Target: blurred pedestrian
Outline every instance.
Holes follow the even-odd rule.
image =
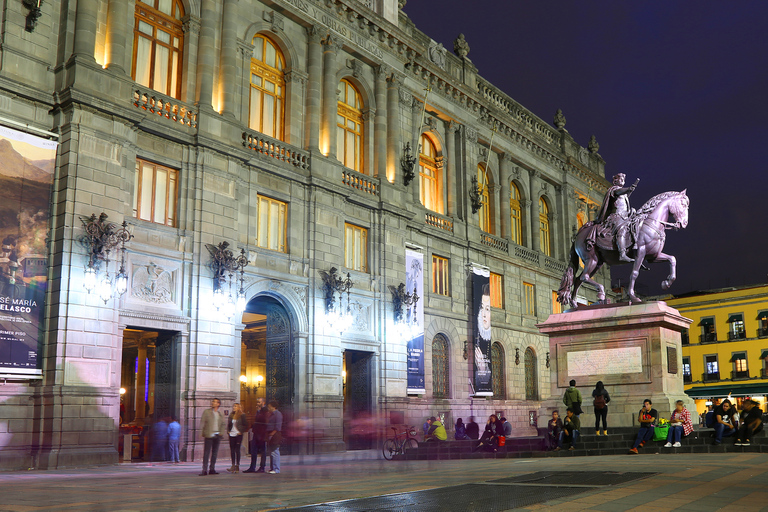
[[[469,438],[466,433],[466,428],[462,420],[462,418],[458,418],[455,427],[455,435],[454,433],[455,440],[465,440]]]
[[[232,411],[228,417],[227,424],[227,432],[229,440],[232,466],[226,470],[231,473],[238,473],[241,456],[241,447],[244,432],[247,432],[248,424],[245,413],[242,411],[239,403],[234,403]]]
[[[273,400],[268,403],[269,416],[266,429],[268,449],[270,453],[270,474],[280,474],[280,444],[282,441],[282,432],[281,434],[283,419],[282,414],[278,409],[278,403]]]
[[[476,440],[479,438],[479,425],[474,421],[474,416],[470,416],[469,421],[466,425],[466,434],[469,439]]]
[[[243,473],[264,473],[267,454],[266,437],[267,420],[269,416],[268,408],[266,407],[264,398],[257,398],[257,405],[258,409],[255,415],[253,424],[251,429],[253,433],[253,440],[251,444],[251,460],[249,468]],[[256,468],[257,457],[260,452],[261,458],[258,470]]]
[[[179,463],[179,445],[181,430],[179,423],[174,416],[169,416],[170,421],[168,425],[168,446],[169,460],[173,463]]]

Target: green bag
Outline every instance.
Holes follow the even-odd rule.
[[[669,425],[665,425],[663,426],[655,426],[654,431],[653,437],[653,441],[666,441],[669,429]]]

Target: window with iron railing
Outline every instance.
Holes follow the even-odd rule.
[[[706,371],[703,375],[703,381],[715,381],[720,380],[718,359],[716,355],[706,355],[705,358],[705,369]]]
[[[683,375],[684,383],[688,383],[692,382],[692,378],[690,361],[690,357],[683,357]]]
[[[681,342],[683,346],[686,346],[690,344],[689,336],[689,332],[686,328],[681,334]]]

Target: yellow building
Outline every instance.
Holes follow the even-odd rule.
[[[693,320],[688,332],[684,332],[682,341],[684,382],[686,393],[696,401],[698,413],[702,413],[713,400],[729,397],[740,405],[742,397],[750,397],[759,402],[765,412],[768,392],[768,285],[713,290],[688,294],[666,299],[667,304],[675,308],[684,316]]]

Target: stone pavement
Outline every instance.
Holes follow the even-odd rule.
[[[227,474],[225,460],[218,469],[220,475],[199,477],[199,463],[165,464],[133,464],[81,469],[0,473],[0,510],[17,512],[38,511],[249,511],[270,510],[342,500],[481,482],[540,471],[578,471],[657,472],[655,476],[614,486],[590,489],[574,496],[552,500],[516,510],[541,510],[554,507],[575,511],[656,511],[687,510],[701,512],[729,509],[743,512],[768,510],[768,454],[756,453],[722,454],[651,454],[591,457],[430,461],[387,461],[376,458],[377,452],[349,452],[341,456],[305,457],[284,456],[282,474]]]

